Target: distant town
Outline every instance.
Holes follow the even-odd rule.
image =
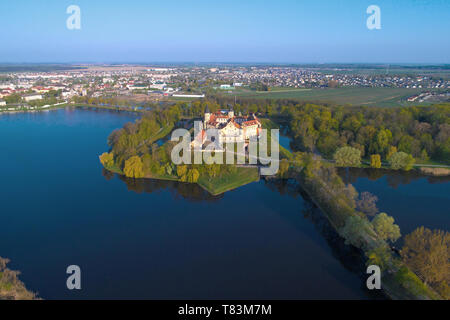
[[[72,101],[76,101],[77,97],[94,98],[113,98],[144,102],[148,101],[153,102],[175,99],[200,99],[209,95],[222,94],[239,94],[243,90],[259,92],[282,89],[371,88],[401,88],[418,90],[404,99],[409,102],[437,102],[450,100],[450,80],[447,69],[443,68],[443,72],[432,69],[407,69],[374,67],[373,69],[341,66],[268,66],[264,65],[254,66],[225,65],[211,66],[188,66],[184,65],[161,67],[156,67],[137,65],[84,65],[59,67],[55,70],[37,71],[33,70],[3,71],[0,75],[0,111],[13,111],[17,109],[43,109]]]

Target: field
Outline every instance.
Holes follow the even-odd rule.
[[[239,89],[229,93],[222,93],[225,95],[240,98],[273,99],[293,99],[303,101],[321,103],[329,103],[345,105],[361,105],[387,107],[406,106],[415,104],[406,101],[406,98],[415,94],[426,91],[426,89],[390,88],[325,88],[321,89],[317,88],[311,89],[290,89],[274,88],[270,91],[254,91],[243,89]]]

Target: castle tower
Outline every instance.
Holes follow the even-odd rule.
[[[204,117],[204,121],[206,126],[206,123],[210,121],[211,114],[208,107],[207,106],[205,112]]]
[[[228,113],[228,116],[230,119],[234,118],[234,112],[233,108],[231,108]]]

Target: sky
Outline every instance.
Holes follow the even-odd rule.
[[[0,5],[0,29],[2,33],[0,44],[0,63],[36,63],[40,62],[95,63],[206,62],[281,63],[450,63],[450,0],[270,0],[221,0],[160,1],[148,0],[1,0]],[[365,12],[369,5],[378,5],[381,13],[381,29],[369,30],[365,24],[369,15]],[[78,5],[81,11],[81,30],[69,30],[65,23],[70,16],[66,11],[70,5]]]

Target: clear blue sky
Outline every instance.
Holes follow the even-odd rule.
[[[264,62],[297,63],[361,62],[400,63],[450,63],[450,0],[444,0],[280,0],[276,1],[260,0],[222,0],[159,1],[147,0],[15,0],[11,1],[0,1],[0,27],[2,31],[0,50],[0,62]],[[66,28],[66,7],[76,3],[81,9],[81,30],[71,31]],[[381,8],[381,30],[368,30],[366,26],[366,8],[373,3]]]

